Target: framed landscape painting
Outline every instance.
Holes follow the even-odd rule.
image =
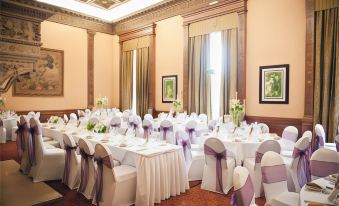
[[[289,64],[284,64],[282,65],[260,66],[259,93],[259,103],[266,104],[289,104]]]
[[[172,75],[170,76],[163,76],[162,79],[162,102],[165,103],[171,103],[176,100],[177,96],[177,75]]]
[[[18,80],[14,82],[13,91],[13,95],[16,96],[63,96],[63,63],[64,53],[62,50],[58,50],[43,48],[41,48],[40,53],[40,57],[36,63],[33,71],[25,75],[19,76]]]

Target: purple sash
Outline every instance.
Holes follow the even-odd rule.
[[[129,126],[135,130],[138,128],[138,123],[136,123],[132,121],[133,122],[129,122]]]
[[[26,121],[22,126],[18,121],[17,123],[18,129],[16,131],[17,136],[16,140],[18,153],[20,160],[22,157],[22,155],[25,150],[25,132],[29,131],[28,125]]]
[[[217,123],[217,121],[213,120],[208,124],[208,128],[211,132],[215,130],[214,129]]]
[[[39,126],[36,125],[36,126],[30,128],[29,130],[30,134],[28,138],[28,152],[30,165],[36,165],[35,142],[35,137],[36,135],[40,135],[41,133]]]
[[[167,140],[167,132],[173,132],[173,126],[172,125],[170,126],[160,126],[160,133],[162,130],[163,134],[163,140]]]
[[[144,132],[144,136],[143,134],[144,139],[148,140],[150,134],[152,129],[152,125],[145,125],[143,126]]]
[[[66,152],[65,159],[65,164],[63,178],[62,182],[66,184],[68,184],[70,170],[71,164],[71,152],[72,150],[76,150],[78,146],[76,146],[72,147],[68,145],[64,142],[64,148]]]
[[[261,152],[256,151],[255,156],[255,164],[261,163],[261,160],[264,154],[260,153]]]
[[[188,153],[191,149],[191,144],[189,139],[185,140],[178,136],[176,138],[177,145],[179,145],[183,147],[183,149],[185,160],[187,160],[187,151]]]
[[[113,128],[120,128],[121,127],[121,123],[113,123],[115,124],[111,124],[109,125]]]
[[[282,135],[282,138],[290,141],[295,142],[297,141],[298,134],[293,132],[288,131],[284,131]]]
[[[97,163],[97,172],[95,184],[96,192],[95,196],[96,204],[99,206],[99,202],[102,201],[102,197],[103,181],[103,165],[104,165],[113,170],[114,165],[112,156],[110,155],[109,155],[102,158],[100,157],[94,157],[94,159]]]
[[[328,162],[317,160],[312,160],[310,161],[311,175],[319,177],[325,177],[331,174],[334,174],[339,172],[339,164],[335,162]]]
[[[195,128],[188,128],[186,127],[185,129],[189,136],[189,140],[190,138],[191,142],[195,143],[193,141],[193,135],[196,131],[195,132]]]
[[[339,151],[339,142],[335,140],[336,150],[338,153]]]
[[[232,206],[250,206],[251,203],[254,195],[254,189],[252,181],[249,174],[245,183],[242,187],[237,190],[235,190],[232,196],[231,203]]]
[[[268,184],[284,181],[288,180],[287,179],[287,177],[286,168],[284,164],[281,165],[267,166],[261,167],[263,184],[264,183]]]
[[[224,193],[223,190],[222,172],[222,166],[221,161],[222,159],[227,160],[227,154],[226,150],[223,151],[219,153],[215,152],[212,148],[205,144],[204,147],[204,151],[205,155],[209,155],[214,156],[214,157],[216,160],[216,191]],[[226,166],[227,168],[227,163]]]
[[[310,181],[311,181],[310,168],[309,158],[310,159],[309,147],[308,147],[303,150],[301,150],[295,147],[293,151],[292,157],[295,159],[295,158],[299,157],[299,159],[297,167],[297,177],[299,184],[299,185],[301,188]]]
[[[84,150],[80,148],[80,154],[82,158],[81,161],[81,179],[79,188],[79,192],[83,193],[86,189],[88,183],[89,175],[89,159],[93,158],[93,155],[91,155],[87,154]]]
[[[3,121],[4,120],[0,119],[0,127],[3,127]]]
[[[324,138],[318,135],[316,135],[315,138],[314,146],[313,148],[313,152],[319,149],[319,148],[323,148],[324,146]]]

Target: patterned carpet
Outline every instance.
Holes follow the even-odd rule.
[[[163,206],[223,206],[227,206],[231,205],[230,200],[233,192],[229,192],[229,194],[225,195],[218,194],[200,189],[200,181],[194,181],[190,183],[190,190],[180,196],[172,197],[169,199],[161,202],[161,204],[156,205]],[[92,205],[90,201],[80,194],[75,190],[70,190],[64,185],[59,181],[47,181],[46,183],[64,196],[63,200],[59,202],[51,204],[53,206],[88,206]],[[0,144],[0,161],[13,159],[19,162],[17,153],[16,148],[16,142],[9,142],[5,144]],[[255,203],[259,206],[263,206],[265,203],[265,198],[257,198]]]

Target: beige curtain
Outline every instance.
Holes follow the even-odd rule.
[[[133,80],[132,81],[133,75],[133,50],[129,50],[131,51],[124,51],[122,55],[122,65],[120,73],[120,100],[121,110],[123,111],[127,109],[132,109]]]
[[[188,106],[189,113],[194,112],[199,113],[197,114],[203,113],[207,114],[210,119],[211,115],[210,82],[210,77],[207,73],[208,68],[209,64],[209,35],[207,34],[205,35],[195,36],[189,38],[189,102]]]
[[[220,99],[220,114],[223,115],[229,113],[229,101],[236,91],[237,81],[237,29],[229,29],[222,32],[222,67],[221,76]]]
[[[314,90],[314,124],[319,123],[323,125],[327,136],[327,141],[333,142],[335,137],[338,123],[339,113],[339,29],[338,31],[339,23],[338,8],[331,9],[325,10],[315,12],[315,57]]]
[[[136,106],[137,112],[142,118],[148,111],[149,95],[149,48],[147,47],[145,48],[141,48],[137,49],[137,54],[136,75],[137,81],[136,79],[137,90],[136,94],[137,98]]]

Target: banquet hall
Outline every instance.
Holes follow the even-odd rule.
[[[302,206],[339,205],[339,0],[0,0],[0,206],[52,205],[111,206],[221,206]]]

